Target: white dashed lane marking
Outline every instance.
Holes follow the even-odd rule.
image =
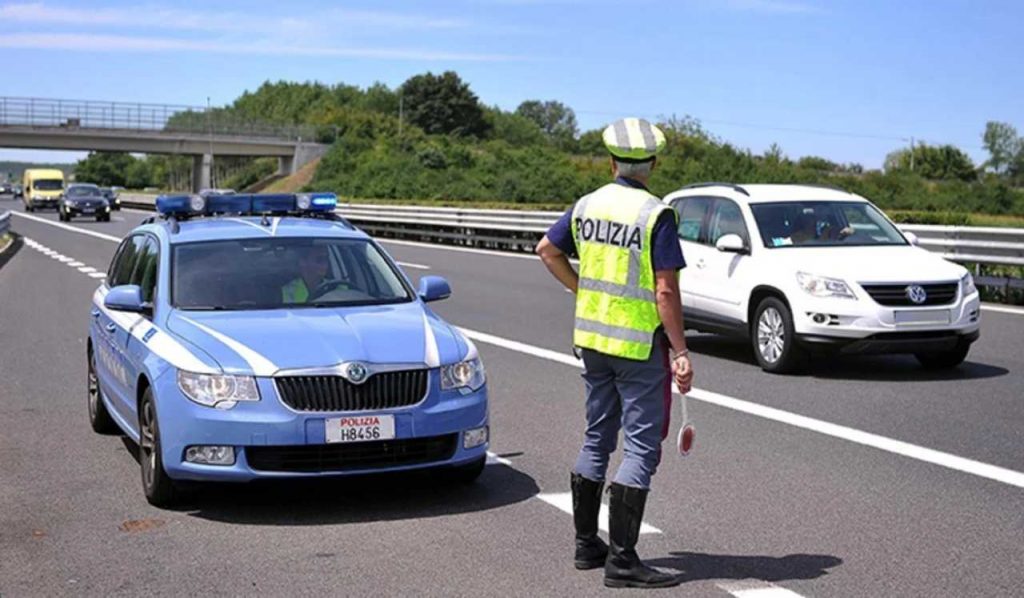
[[[93,278],[100,279],[105,278],[106,274],[91,266],[87,266],[83,263],[72,258],[61,254],[47,247],[28,237],[23,237],[23,241],[25,245],[56,261],[60,262],[76,270]]]
[[[537,495],[537,498],[549,504],[570,515],[573,515],[572,495],[568,492],[563,493],[550,493]],[[607,504],[602,503],[600,509],[599,520],[599,528],[603,531],[608,532],[608,518],[609,516]],[[661,530],[642,521],[640,530],[640,534],[662,534]]]

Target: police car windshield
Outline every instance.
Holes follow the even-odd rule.
[[[68,187],[67,193],[68,197],[94,196],[99,194],[99,190],[96,186],[78,185]]]
[[[765,248],[858,246],[905,245],[908,243],[898,229],[889,222],[878,209],[869,203],[833,201],[801,201],[754,204],[750,205]]]
[[[171,265],[172,303],[176,308],[187,310],[256,310],[313,307],[337,307],[408,302],[414,298],[411,291],[395,269],[374,245],[366,240],[326,238],[262,238],[188,243],[174,246]]]

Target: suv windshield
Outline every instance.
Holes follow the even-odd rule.
[[[857,202],[823,201],[802,201],[755,204],[751,206],[764,246],[768,248],[811,246],[850,246],[907,245],[906,239],[872,204]]]
[[[38,180],[33,183],[33,189],[43,191],[61,190],[63,187],[63,182],[57,178],[52,180]]]
[[[173,306],[186,310],[246,310],[306,307],[330,307],[385,304],[412,301],[412,294],[398,273],[372,243],[359,239],[315,238],[267,238],[189,243],[174,246],[171,266]]]

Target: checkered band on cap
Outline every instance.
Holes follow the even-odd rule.
[[[664,134],[658,127],[643,119],[631,117],[614,122],[605,129],[602,136],[605,146],[614,157],[635,160],[643,160],[653,157],[662,150],[666,142]]]

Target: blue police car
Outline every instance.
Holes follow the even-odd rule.
[[[489,439],[487,394],[484,367],[473,343],[436,315],[426,304],[450,296],[450,287],[442,277],[424,276],[416,289],[383,249],[367,235],[333,214],[337,199],[331,194],[160,196],[157,216],[147,220],[119,244],[104,284],[94,292],[88,346],[89,421],[97,433],[124,433],[138,443],[144,493],[152,505],[171,505],[180,495],[180,481],[248,481],[260,478],[314,477],[439,467],[454,480],[472,482],[483,471]]]

